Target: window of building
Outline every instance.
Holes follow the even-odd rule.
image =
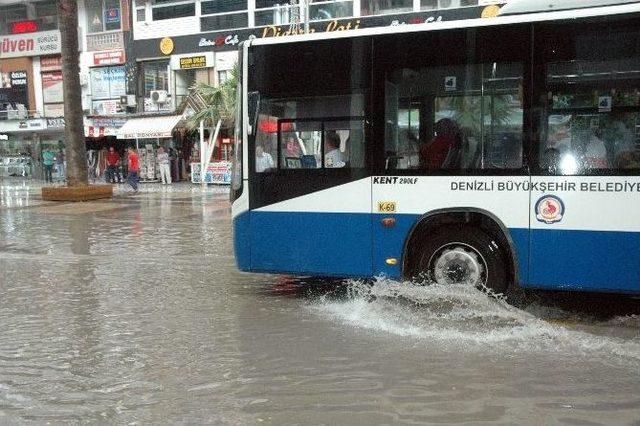
[[[478,6],[478,0],[421,0],[421,10],[432,10],[453,8],[473,6]]]
[[[218,71],[218,84],[223,84],[228,80],[229,76],[229,71],[227,70],[220,70],[222,71]]]
[[[201,31],[214,31],[226,29],[245,28],[248,26],[248,14],[244,12],[242,13],[237,13],[225,14],[206,16],[201,18]]]
[[[12,27],[11,23],[18,21],[23,21],[28,19],[26,5],[12,5],[8,6],[0,7],[0,34],[10,34]]]
[[[201,14],[205,15],[221,13],[225,13],[237,11],[247,10],[247,0],[214,0],[210,1],[203,1],[201,4]]]
[[[550,26],[542,31],[537,41],[543,52],[544,71],[545,113],[542,118],[539,157],[542,172],[557,175],[599,174],[630,170],[637,174],[640,170],[640,159],[638,148],[640,144],[640,31],[634,28],[595,28],[577,35],[566,27],[559,31]]]
[[[248,26],[247,0],[215,0],[211,1],[203,1],[201,5],[201,13],[203,16],[201,19],[201,31],[213,31],[225,29],[240,28],[244,28]]]
[[[138,8],[140,9],[136,9],[136,21],[139,22],[145,22],[146,20],[146,9],[142,8]]]
[[[120,97],[126,95],[126,78],[124,66],[92,68],[90,73],[91,79],[90,79],[92,99],[92,110],[94,115],[111,115],[125,112],[120,103]]]
[[[160,60],[158,61],[146,61],[141,63],[141,79],[138,80],[141,85],[141,91],[144,95],[144,111],[166,111],[171,109],[171,97],[169,91],[170,87],[169,72],[169,60]],[[153,100],[153,92],[161,92],[156,94],[157,99]]]
[[[413,10],[413,0],[361,0],[361,15],[365,16],[366,15],[389,14],[407,12]]]
[[[85,4],[87,15],[87,29],[88,33],[97,33],[107,31],[121,30],[121,17],[120,0],[85,0]]]
[[[298,19],[302,20],[303,12],[299,10],[299,6],[294,6],[289,3],[276,0],[256,0],[255,26],[280,25],[286,25]],[[353,0],[311,0],[309,10],[310,19],[311,21],[343,18],[353,16]]]
[[[38,30],[41,31],[53,30],[58,29],[58,19],[56,3],[54,2],[39,2],[34,5],[36,15],[38,23]]]
[[[158,0],[153,0],[152,7],[152,18],[154,21],[161,20],[195,16],[195,2],[193,1]]]

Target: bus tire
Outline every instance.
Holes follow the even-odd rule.
[[[509,286],[505,254],[500,248],[497,240],[481,230],[468,226],[452,226],[442,228],[435,233],[426,237],[422,241],[417,268],[418,274],[430,282],[441,284],[468,283],[484,291],[496,294],[503,294]]]

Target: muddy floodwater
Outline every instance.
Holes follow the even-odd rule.
[[[0,181],[0,424],[28,423],[213,424],[495,424],[640,425],[640,310],[636,301],[626,300],[619,312],[615,305],[602,315],[597,296],[569,309],[540,298],[519,309],[463,286],[423,286],[380,279],[373,283],[300,280],[279,276],[244,274],[234,268],[228,199],[225,189],[181,186],[170,188],[144,186],[137,196],[118,190],[116,199],[80,204],[42,203],[36,187]]]

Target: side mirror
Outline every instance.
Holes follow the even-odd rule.
[[[256,126],[258,117],[258,113],[260,104],[260,93],[256,91],[247,93],[248,99],[248,109],[247,113],[248,115],[249,125],[247,130],[248,134],[252,135]]]

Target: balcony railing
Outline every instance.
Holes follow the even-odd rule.
[[[91,34],[87,34],[87,51],[98,51],[107,50],[124,49],[124,37],[122,31],[115,31],[113,32],[104,32]]]

